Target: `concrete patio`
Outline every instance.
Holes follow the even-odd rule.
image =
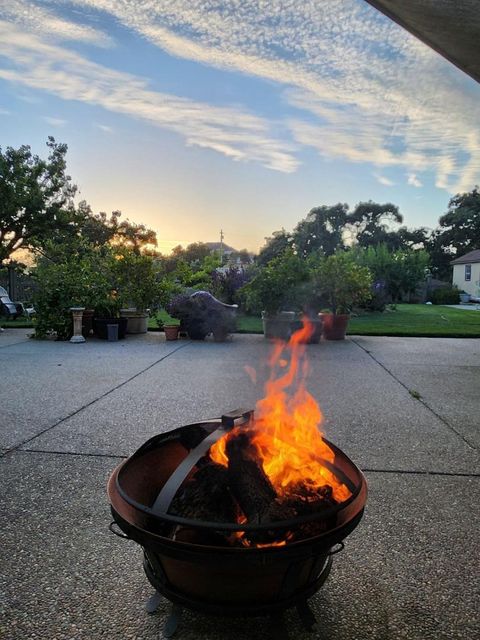
[[[110,513],[104,488],[112,469],[152,435],[241,406],[253,406],[262,395],[262,385],[253,386],[243,366],[255,366],[262,381],[269,347],[261,336],[237,335],[228,343],[165,342],[162,333],[151,333],[115,343],[90,340],[83,345],[28,340],[28,330],[8,330],[0,335],[0,506],[2,517],[0,556],[0,637],[4,640],[43,638],[49,640],[118,638],[147,640],[159,638],[170,606],[164,601],[153,617],[144,612],[145,601],[152,592],[143,572],[140,547],[109,534]],[[295,610],[287,615],[290,638],[336,640],[469,639],[480,637],[479,595],[480,413],[480,340],[381,338],[354,337],[342,342],[308,346],[311,369],[309,388],[324,409],[324,432],[364,470],[370,487],[365,517],[346,543],[344,552],[336,556],[331,574],[324,587],[310,601],[320,626],[312,635],[301,629]],[[258,639],[267,637],[267,621],[219,619],[188,613],[176,637],[187,640]]]

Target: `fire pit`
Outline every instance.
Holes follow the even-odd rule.
[[[306,376],[306,367],[299,367],[305,349],[292,338],[293,353],[288,372],[267,385],[267,396],[254,410],[237,410],[219,418],[189,425],[153,437],[113,472],[108,484],[108,493],[114,520],[110,529],[118,535],[132,539],[143,547],[145,572],[156,593],[146,607],[154,612],[162,594],[174,605],[163,635],[169,638],[175,632],[182,607],[218,615],[270,615],[275,622],[275,637],[287,635],[280,618],[285,609],[296,607],[305,626],[310,629],[316,621],[306,601],[322,586],[330,571],[333,555],[343,549],[343,541],[359,523],[365,506],[367,489],[363,474],[342,451],[322,437],[318,428],[318,410],[301,383],[292,397],[281,394],[282,412],[272,406],[272,398],[291,383],[299,371]],[[292,417],[296,419],[295,428],[291,428]]]

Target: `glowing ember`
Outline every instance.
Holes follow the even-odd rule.
[[[213,461],[227,466],[226,442],[238,434],[239,429],[248,430],[251,436],[250,441],[256,450],[256,455],[279,497],[286,498],[298,492],[298,487],[302,486],[310,492],[329,485],[332,489],[334,499],[341,503],[350,497],[351,491],[322,463],[322,459],[333,464],[335,455],[323,439],[320,427],[323,417],[318,404],[306,389],[305,383],[308,372],[308,363],[306,357],[306,344],[314,329],[312,323],[304,319],[303,328],[293,334],[288,344],[279,341],[275,344],[269,361],[271,376],[265,387],[266,396],[257,403],[254,423],[248,426],[235,428],[210,448],[210,456]],[[276,378],[277,369],[283,370]]]

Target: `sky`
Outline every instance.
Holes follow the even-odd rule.
[[[160,251],[167,253],[174,245],[218,240],[222,228],[227,245],[257,251],[271,233],[282,228],[290,230],[315,206],[347,202],[352,208],[360,201],[392,202],[398,205],[408,227],[435,227],[453,194],[471,190],[480,179],[480,85],[362,0],[45,0],[0,0],[0,147],[30,145],[33,151],[45,158],[47,135],[68,144],[68,171],[79,188],[79,199],[85,199],[95,211],[121,210],[124,217],[157,230]]]

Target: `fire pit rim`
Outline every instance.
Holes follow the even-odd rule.
[[[157,520],[199,529],[235,532],[255,532],[273,529],[285,529],[328,517],[346,508],[356,499],[364,487],[366,491],[366,481],[362,472],[350,458],[338,447],[322,436],[322,438],[333,451],[346,459],[358,478],[355,488],[348,499],[334,506],[324,510],[320,513],[310,514],[287,520],[256,524],[227,523],[186,518],[166,513],[157,513],[151,508],[131,498],[122,487],[119,480],[119,475],[133,458],[140,457],[143,451],[150,448],[151,444],[158,440],[174,440],[176,435],[190,427],[195,427],[218,423],[219,419],[213,419],[179,427],[173,430],[158,434],[146,441],[141,447],[115,469],[112,478],[114,475],[116,489],[122,498],[134,508]]]

